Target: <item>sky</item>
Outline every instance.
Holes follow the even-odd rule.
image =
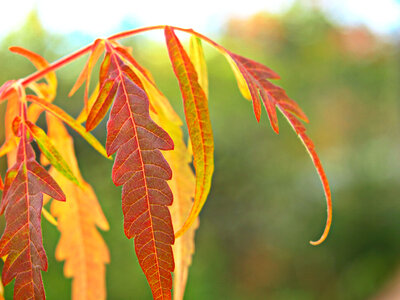
[[[219,30],[230,16],[241,17],[246,17],[261,11],[276,13],[282,12],[290,7],[294,0],[247,0],[243,1],[209,0],[199,0],[195,1],[183,0],[164,0],[160,1],[144,0],[99,0],[95,1],[77,0],[18,0],[8,1],[3,9],[0,21],[0,37],[20,27],[24,22],[26,16],[32,9],[36,9],[45,28],[50,31],[67,34],[78,32],[96,37],[104,37],[122,30],[151,25],[165,24],[192,28],[207,35]],[[318,2],[329,15],[337,22],[348,24],[364,24],[376,32],[386,34],[400,28],[400,0],[299,0],[305,3]]]

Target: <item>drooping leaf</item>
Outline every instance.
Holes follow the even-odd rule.
[[[51,165],[55,168],[64,176],[73,182],[78,185],[80,184],[78,180],[66,162],[47,135],[42,129],[30,122],[26,121],[27,128],[39,147],[43,155],[47,158]]]
[[[110,155],[116,152],[112,175],[114,185],[122,185],[122,206],[124,217],[124,228],[127,238],[135,238],[135,248],[139,263],[146,276],[151,288],[154,299],[171,299],[171,292],[172,282],[171,273],[174,269],[173,255],[171,246],[174,242],[174,236],[171,217],[167,206],[171,205],[173,196],[167,182],[172,176],[171,169],[159,150],[173,150],[173,142],[166,132],[151,119],[149,113],[149,102],[146,94],[141,87],[136,84],[126,72],[127,67],[109,43],[107,49],[110,61],[104,80],[112,80],[117,82],[115,96],[107,126],[107,134],[106,151]]]
[[[315,147],[311,139],[307,136],[305,132],[306,130],[302,123],[291,113],[279,107],[280,111],[282,112],[289,122],[304,145],[308,152],[319,175],[322,184],[324,189],[325,196],[327,203],[327,216],[326,225],[322,235],[317,241],[309,241],[313,245],[318,245],[322,243],[327,237],[329,233],[330,228],[332,221],[332,206],[331,193],[327,177],[324,170],[321,162],[315,150]]]
[[[240,91],[244,98],[248,100],[252,100],[252,96],[249,89],[246,81],[244,77],[238,68],[235,62],[228,53],[224,51],[223,53],[227,59],[232,69],[234,74]],[[257,110],[256,116],[260,117]],[[259,117],[257,120],[259,121]]]
[[[108,158],[108,156],[104,148],[98,140],[94,136],[87,132],[85,128],[79,123],[59,107],[47,102],[40,98],[30,95],[26,99],[43,107],[47,111],[55,116],[67,124],[73,129],[77,132],[96,150],[105,157]]]
[[[3,234],[0,240],[0,257],[7,255],[2,274],[3,285],[7,285],[12,279],[16,279],[14,287],[14,299],[45,299],[45,295],[41,275],[41,270],[47,270],[47,258],[42,244],[41,227],[41,214],[43,198],[43,193],[47,194],[57,200],[65,201],[65,196],[59,186],[43,167],[36,162],[34,152],[31,146],[26,139],[24,129],[18,148],[16,162],[12,168],[7,172],[5,188],[3,194],[1,207],[1,211],[5,212],[6,226]]]
[[[81,112],[76,119],[76,122],[81,123],[85,122],[86,121],[90,110],[98,96],[99,92],[99,83],[97,83],[95,88],[90,96],[88,100],[88,108],[90,109],[83,108]]]
[[[229,60],[234,62],[236,66],[234,70],[240,86],[244,84],[237,74],[237,70],[239,70],[245,82],[250,93],[257,120],[259,120],[261,112],[260,104],[260,100],[262,101],[266,110],[272,127],[275,132],[279,133],[278,121],[276,111],[277,107],[286,118],[306,148],[320,177],[323,187],[327,204],[327,219],[325,228],[323,233],[319,240],[310,242],[312,245],[317,245],[323,242],[328,235],[332,219],[332,205],[331,194],[327,178],[312,141],[305,133],[305,128],[299,119],[308,122],[307,118],[296,102],[289,98],[283,89],[271,83],[268,79],[279,79],[279,75],[262,64],[225,50],[225,55],[229,55]]]
[[[61,153],[71,167],[72,171],[78,177],[78,181],[82,183],[82,187],[79,187],[67,179],[54,168],[50,168],[50,173],[59,184],[65,193],[68,201],[64,203],[53,201],[51,205],[51,212],[53,216],[57,218],[57,226],[61,234],[61,238],[56,250],[56,260],[65,260],[64,271],[65,277],[73,277],[72,286],[72,300],[101,300],[106,298],[105,275],[105,264],[109,263],[109,253],[106,244],[95,226],[97,226],[103,230],[108,230],[109,226],[107,221],[104,216],[95,194],[90,185],[84,181],[79,171],[78,164],[75,155],[72,138],[68,133],[63,124],[57,119],[51,115],[47,115],[48,132],[49,136]]]
[[[183,139],[182,122],[161,92],[155,89],[151,83],[144,83],[145,89],[157,113],[151,114],[153,120],[165,129],[174,141],[174,150],[170,151],[164,151],[163,154],[171,168],[173,173],[173,177],[169,183],[174,196],[174,201],[170,209],[174,228],[181,228],[189,215],[193,202],[195,191],[195,177],[191,168],[192,156],[188,150]],[[173,249],[175,264],[175,268],[173,282],[173,296],[174,300],[183,300],[189,269],[194,251],[194,236],[199,224],[198,218],[191,227],[180,237],[176,239]]]
[[[191,34],[190,41],[189,55],[191,62],[192,62],[198,76],[198,81],[200,85],[205,93],[205,94],[208,99],[208,75],[206,62],[204,57],[204,53],[202,45],[201,39]]]
[[[91,48],[91,52],[87,61],[83,69],[74,85],[69,93],[69,97],[71,97],[79,88],[84,82],[86,82],[85,87],[85,95],[84,93],[85,100],[85,104],[88,98],[89,88],[89,86],[92,72],[95,65],[104,50],[104,40],[100,39],[97,39],[93,44]]]
[[[103,84],[96,100],[91,108],[90,112],[87,118],[86,125],[86,130],[89,131],[93,130],[101,121],[105,116],[111,105],[116,92],[117,87],[118,85],[116,81],[111,79],[107,79]]]
[[[16,46],[8,48],[11,52],[19,54],[25,57],[31,61],[38,70],[41,70],[49,66],[49,64],[42,56],[24,48],[20,47],[14,47]],[[55,72],[49,72],[44,76],[47,82],[47,83],[45,88],[39,88],[44,94],[43,96],[46,98],[51,98],[50,102],[53,100],[56,94],[57,84],[57,80]],[[38,85],[43,87],[43,84],[39,83]]]
[[[16,128],[18,128],[18,122],[19,104],[16,98],[10,98],[7,108],[6,113],[5,122],[6,124],[5,129],[6,140],[0,148],[0,157],[6,154],[8,154],[9,161],[8,165],[12,165],[15,158],[15,154],[19,139],[15,134]],[[28,119],[33,123],[35,123],[43,111],[42,107],[38,105],[30,105],[28,108]],[[12,122],[9,121],[15,116]]]
[[[6,142],[1,148],[0,153],[3,155],[7,153],[8,165],[11,166],[14,164],[16,155],[16,149],[18,141],[16,137],[12,135],[12,122],[19,113],[19,107],[18,96],[15,90],[15,81],[7,81],[0,89],[0,98],[2,98],[4,93],[8,90],[13,90],[15,91],[9,93],[5,119],[5,128]],[[57,88],[57,80],[55,72],[48,72],[45,76],[46,83],[37,83],[33,82],[28,86],[38,94],[39,94],[49,102],[53,101],[55,97]],[[39,71],[50,65],[43,57],[29,50],[19,47],[10,47],[10,51],[21,55],[30,60]],[[28,118],[32,123],[36,122],[43,110],[40,106],[34,105],[30,105],[28,109]],[[2,152],[6,150],[6,153]]]
[[[165,30],[166,41],[169,54],[175,74],[178,80],[183,98],[186,121],[189,130],[189,134],[193,149],[194,163],[196,174],[196,187],[194,203],[190,214],[187,220],[183,226],[176,234],[177,237],[184,233],[196,220],[207,198],[211,185],[212,174],[214,169],[214,148],[213,137],[209,115],[207,98],[198,81],[198,77],[194,67],[187,54],[171,27],[167,26]]]
[[[55,99],[57,91],[57,78],[55,73],[56,72],[52,71],[43,76],[45,77],[46,83],[42,82],[32,82],[27,86],[31,89],[41,98],[46,100],[47,102],[51,102]],[[24,48],[20,47],[10,47],[9,49],[11,52],[19,54],[25,57],[32,62],[35,67],[40,71],[49,66],[49,64],[42,56]],[[28,109],[28,119],[34,124],[38,118],[43,111],[43,108],[35,104],[31,104]]]

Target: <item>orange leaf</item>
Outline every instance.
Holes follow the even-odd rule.
[[[0,281],[0,300],[4,300],[4,288],[2,283]]]
[[[95,88],[90,96],[88,100],[88,106],[89,110],[84,107],[81,112],[76,119],[76,120],[78,123],[82,123],[85,121],[86,121],[88,114],[90,110],[98,96],[99,92],[99,84],[98,82]]]
[[[38,70],[41,70],[49,66],[49,64],[42,56],[24,48],[20,47],[14,47],[16,46],[8,48],[11,52],[19,54],[25,57],[31,61]],[[42,95],[47,99],[50,98],[50,102],[55,98],[57,87],[57,80],[55,72],[48,72],[45,77],[47,84],[45,89],[41,89],[46,95]]]
[[[0,103],[6,100],[10,97],[15,97],[16,94],[11,87],[12,87],[15,82],[15,80],[10,80],[6,82],[1,86],[0,87]],[[9,93],[9,97],[8,95]]]
[[[16,140],[17,142],[17,138],[16,137],[12,137],[8,139],[7,139],[0,148],[0,157],[4,156],[5,155],[11,151],[11,150],[16,149],[17,145]]]
[[[86,130],[89,131],[93,130],[99,124],[106,114],[110,107],[114,98],[116,91],[118,85],[116,81],[108,79],[103,84],[97,98],[92,106],[86,122]]]
[[[53,168],[51,168],[50,173],[57,181],[66,194],[67,200],[66,204],[53,201],[51,205],[51,212],[53,216],[57,218],[57,226],[61,234],[61,238],[56,250],[56,260],[65,260],[64,271],[65,277],[73,277],[72,286],[72,299],[99,300],[106,298],[105,275],[105,264],[109,262],[109,253],[106,244],[96,228],[96,225],[103,230],[108,230],[109,226],[107,221],[104,216],[95,194],[90,185],[84,182],[80,173],[75,155],[72,138],[68,133],[63,124],[57,119],[47,113],[48,135],[57,147],[70,166],[73,172],[82,184],[82,189],[65,178],[63,175]]]
[[[85,107],[86,111],[88,108],[88,98],[90,81],[92,72],[95,65],[97,61],[103,52],[104,50],[104,39],[97,39],[92,46],[90,55],[87,61],[85,66],[71,90],[68,97],[70,97],[75,93],[84,82],[86,82],[85,87],[84,97]]]
[[[183,226],[176,234],[177,237],[184,233],[196,220],[207,198],[211,185],[212,174],[214,169],[214,149],[213,136],[209,117],[208,102],[205,94],[198,82],[198,77],[194,67],[187,54],[171,27],[167,26],[165,29],[165,35],[169,54],[175,74],[178,80],[183,98],[187,126],[188,124],[189,134],[193,149],[194,165],[196,172],[196,186],[195,197],[192,209],[188,218]]]

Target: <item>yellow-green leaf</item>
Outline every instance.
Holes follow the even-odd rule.
[[[67,124],[73,129],[79,133],[90,145],[106,158],[109,158],[104,148],[98,140],[94,136],[87,132],[85,128],[79,123],[59,107],[47,102],[40,98],[30,95],[27,98],[27,100],[40,105],[46,110]]]
[[[52,143],[45,132],[40,128],[29,121],[26,121],[27,128],[32,136],[35,140],[39,147],[42,153],[55,168],[68,179],[79,185],[80,184],[77,178],[72,172],[70,168],[64,159]]]
[[[198,81],[200,85],[205,93],[207,98],[208,98],[208,75],[206,62],[204,57],[204,53],[202,45],[201,39],[193,35],[191,35],[190,40],[189,57],[194,66],[198,76]]]
[[[177,237],[183,234],[196,220],[207,198],[211,185],[211,181],[214,168],[214,148],[213,135],[209,115],[207,98],[198,81],[198,77],[195,69],[188,55],[179,41],[172,28],[166,25],[165,34],[169,55],[174,71],[179,83],[184,102],[184,108],[191,141],[193,149],[194,163],[196,174],[196,182],[195,197],[192,209],[188,218],[182,227],[176,234]]]

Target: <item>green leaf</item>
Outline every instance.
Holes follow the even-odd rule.
[[[40,98],[35,96],[30,95],[27,96],[27,100],[40,105],[47,111],[55,116],[67,124],[73,129],[79,133],[92,147],[105,157],[109,159],[113,159],[107,155],[106,151],[99,141],[91,134],[87,132],[85,128],[73,118],[60,108],[53,104],[49,103],[44,100]]]
[[[62,174],[67,178],[78,185],[80,185],[79,181],[72,172],[70,168],[64,159],[57,150],[51,142],[47,135],[42,129],[30,122],[26,121],[27,128],[37,143],[41,151],[51,164],[53,166]]]

